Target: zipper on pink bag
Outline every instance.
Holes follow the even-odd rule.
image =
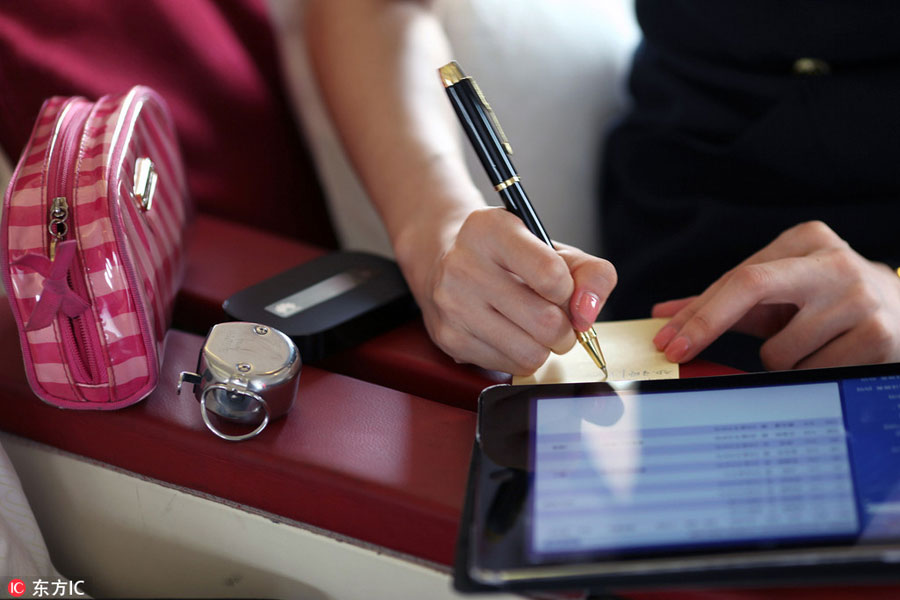
[[[74,210],[74,196],[76,172],[80,152],[79,148],[84,128],[91,110],[91,104],[74,101],[63,109],[49,152],[47,163],[47,196],[51,201],[48,217],[49,247],[49,259],[54,260],[56,244],[65,240],[69,232]],[[99,346],[92,324],[88,322],[90,313],[87,311],[75,317],[69,317],[61,312],[58,319],[61,342],[73,375],[78,383],[92,384],[100,382],[100,374],[97,370]],[[73,291],[82,298],[90,299],[84,276],[84,267],[77,252],[68,272],[68,282]]]

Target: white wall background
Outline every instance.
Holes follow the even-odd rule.
[[[436,6],[462,68],[476,79],[495,110],[514,149],[514,161],[523,179],[523,183],[552,237],[596,253],[602,244],[597,232],[597,175],[602,132],[625,104],[623,82],[633,48],[639,37],[630,0],[438,0]],[[316,90],[301,36],[302,5],[288,0],[269,0],[278,25],[289,84],[327,193],[340,240],[345,247],[391,254],[386,235],[345,157]],[[468,157],[471,173],[490,203],[499,202],[472,152]]]

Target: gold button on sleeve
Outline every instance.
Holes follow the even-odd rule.
[[[795,74],[802,75],[828,75],[831,71],[831,66],[825,61],[820,59],[807,57],[802,57],[794,61],[792,69]]]

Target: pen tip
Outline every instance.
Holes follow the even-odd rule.
[[[604,381],[608,376],[608,369],[594,329],[592,327],[583,332],[577,332],[577,338],[595,364],[604,374]]]

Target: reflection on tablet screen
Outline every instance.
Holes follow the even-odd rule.
[[[533,491],[530,500],[527,552],[531,563],[539,563],[581,553],[644,554],[669,548],[782,544],[843,539],[896,537],[900,531],[900,499],[893,496],[898,471],[900,377],[879,378],[734,389],[633,393],[625,387],[616,394],[592,397],[538,398],[532,403],[532,447]]]

